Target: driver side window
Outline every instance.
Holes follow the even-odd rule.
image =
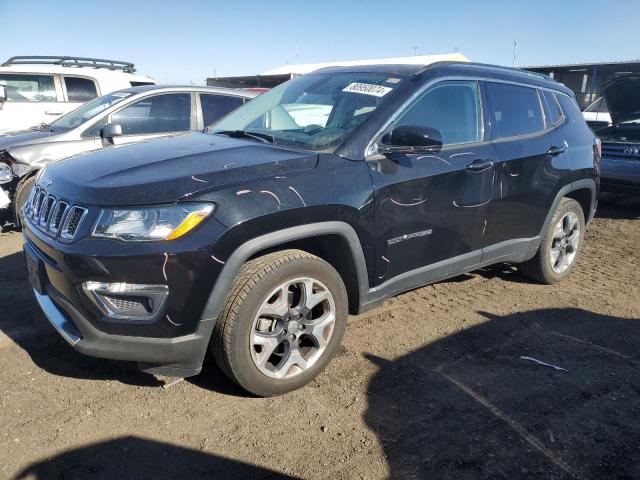
[[[191,122],[191,96],[188,92],[178,94],[163,94],[145,98],[113,114],[111,123],[120,124],[124,135],[133,135],[189,131]]]
[[[442,134],[443,146],[477,142],[482,141],[483,133],[479,85],[477,81],[444,81],[431,87],[404,112],[395,123],[395,126],[410,125],[437,129]]]

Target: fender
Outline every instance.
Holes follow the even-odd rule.
[[[595,180],[590,178],[578,180],[567,185],[560,189],[557,194],[540,231],[540,240],[543,234],[546,230],[557,207],[561,199],[571,192],[574,191],[587,188],[591,191],[590,211],[585,219],[585,223],[589,223],[592,219],[595,213],[595,203],[597,199],[597,189]]]
[[[243,264],[253,255],[260,251],[295,240],[330,234],[341,236],[347,243],[352,255],[356,271],[359,295],[361,300],[367,297],[368,287],[368,279],[367,268],[363,251],[358,237],[354,229],[347,223],[340,221],[327,221],[296,226],[272,232],[252,239],[240,245],[227,260],[221,272],[207,301],[203,314],[202,319],[217,319],[223,306],[225,298],[232,283]]]

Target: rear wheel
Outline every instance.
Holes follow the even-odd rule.
[[[585,221],[582,209],[578,202],[569,198],[562,198],[558,205],[544,234],[536,256],[530,260],[519,265],[522,272],[533,279],[546,284],[553,284],[565,278],[575,266],[583,241],[585,230]]]
[[[231,379],[250,392],[260,396],[270,396],[289,392],[306,384],[322,371],[335,355],[345,330],[348,307],[346,290],[340,276],[331,265],[319,258],[299,250],[287,250],[266,255],[247,262],[242,268],[235,280],[213,334],[211,348],[218,364]]]

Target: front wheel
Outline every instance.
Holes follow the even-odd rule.
[[[216,324],[211,343],[211,348],[217,363],[230,378],[250,392],[260,396],[271,396],[285,393],[301,387],[310,381],[322,371],[336,354],[345,330],[348,308],[347,292],[340,275],[330,264],[315,256],[299,250],[287,250],[266,255],[247,262],[240,270],[228,295],[221,315]]]
[[[544,284],[553,284],[567,277],[575,266],[583,242],[585,231],[585,221],[582,208],[578,202],[569,198],[562,198],[557,207],[542,238],[538,251],[532,259],[519,265],[520,270],[526,275]]]
[[[36,177],[34,174],[19,181],[18,185],[17,185],[14,197],[14,215],[17,227],[22,227],[22,216],[21,218],[22,211],[29,197],[32,188],[35,182]]]

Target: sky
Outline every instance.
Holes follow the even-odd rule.
[[[152,76],[159,83],[204,83],[206,77],[256,74],[289,63],[305,63],[461,52],[473,61],[511,66],[513,60],[514,38],[518,41],[516,60],[517,66],[596,61],[640,59],[640,49],[637,43],[637,20],[640,16],[640,0],[470,1],[442,0],[299,1],[277,0],[211,1],[62,0],[50,1],[0,0],[0,61],[15,55],[76,55],[132,61],[140,73]]]

